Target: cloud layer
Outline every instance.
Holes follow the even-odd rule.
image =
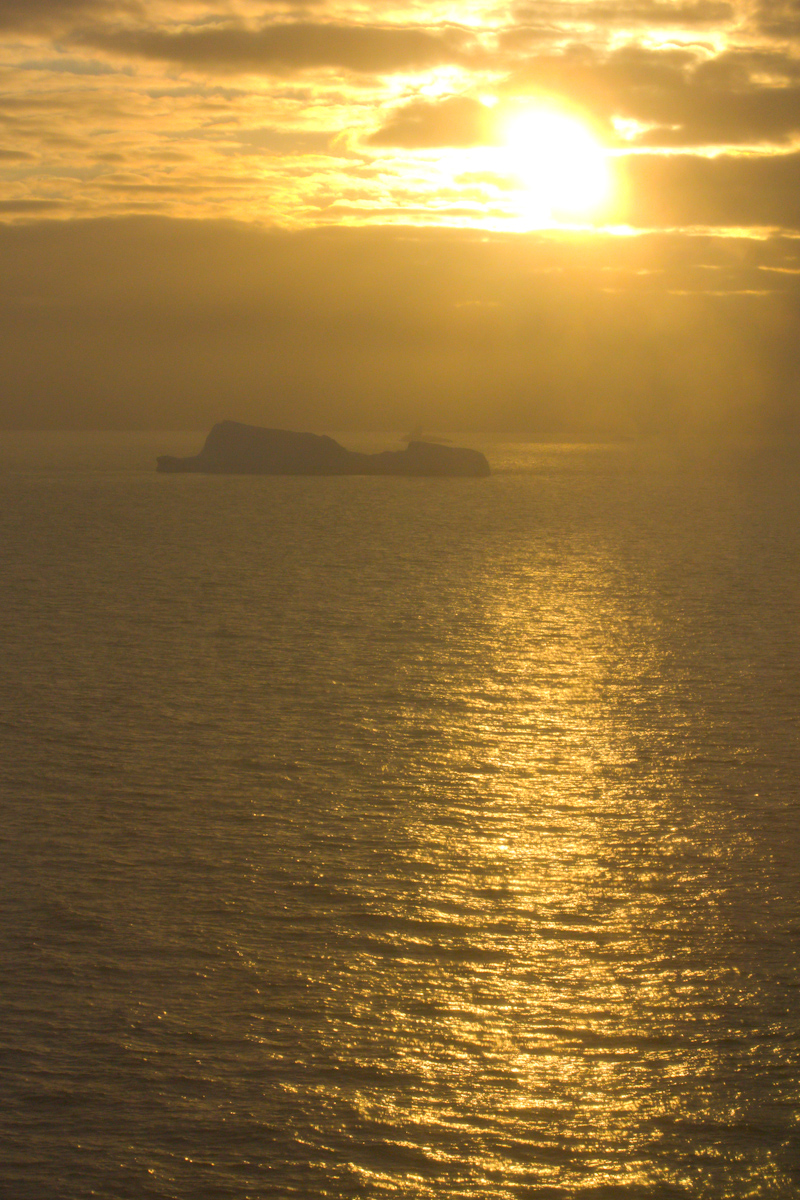
[[[0,63],[0,177],[7,216],[47,205],[67,217],[147,212],[178,216],[241,218],[293,226],[348,223],[482,224],[485,228],[520,227],[521,209],[512,167],[479,152],[502,143],[501,116],[515,106],[543,103],[571,112],[595,132],[612,156],[620,188],[603,219],[613,224],[797,229],[798,217],[791,192],[795,151],[800,145],[800,45],[793,5],[763,5],[748,16],[724,0],[623,0],[618,4],[544,0],[500,6],[467,2],[460,25],[453,24],[450,6],[387,3],[371,7],[368,21],[333,0],[296,5],[226,0],[0,0],[0,28],[5,34]]]
[[[291,233],[228,222],[127,218],[84,222],[43,222],[0,227],[0,334],[6,347],[4,369],[17,383],[4,394],[4,425],[201,428],[224,416],[289,427],[404,429],[420,421],[451,429],[511,430],[532,437],[576,438],[692,434],[783,434],[800,432],[795,400],[800,366],[793,341],[800,309],[800,253],[796,239],[719,238],[661,234],[632,238],[497,234],[451,229],[322,229]]]
[[[11,378],[0,423],[138,423],[159,420],[165,392],[174,398],[172,423],[203,424],[214,415],[226,380],[236,380],[237,414],[254,420],[307,414],[309,425],[414,421],[411,394],[422,397],[439,423],[491,422],[537,430],[657,430],[712,421],[735,410],[734,424],[789,428],[797,373],[800,198],[800,9],[791,2],[742,7],[720,0],[620,0],[620,4],[539,0],[501,5],[465,0],[454,22],[452,4],[387,0],[366,10],[334,0],[0,0],[0,232],[5,265],[2,308]],[[531,200],[552,166],[504,143],[506,121],[539,105],[577,118],[604,147],[614,186],[604,208],[561,227]],[[268,380],[271,400],[260,410],[258,381]]]
[[[299,22],[275,23],[255,29],[234,25],[167,32],[159,30],[91,30],[80,38],[88,45],[122,55],[169,62],[185,67],[224,73],[273,75],[328,68],[373,75],[424,70],[462,60],[469,39],[464,31],[451,28],[428,30],[419,28]]]

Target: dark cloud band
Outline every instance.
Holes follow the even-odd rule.
[[[466,60],[475,38],[467,32],[454,26],[436,29],[300,22],[270,24],[254,31],[240,26],[193,29],[180,31],[91,29],[80,34],[78,40],[86,45],[120,54],[177,63],[183,66],[226,73],[251,73],[280,74],[298,70],[330,68],[373,74],[422,69]]]
[[[216,420],[222,396],[226,414],[288,427],[339,428],[344,423],[403,430],[423,395],[428,419],[449,428],[476,426],[558,436],[676,433],[704,422],[729,436],[740,413],[745,431],[797,429],[798,258],[796,240],[650,236],[632,238],[511,236],[464,230],[336,230],[281,233],[230,222],[138,220],[80,222],[40,221],[0,230],[0,334],[7,348],[3,372],[16,383],[1,396],[0,425],[189,428]]]
[[[438,102],[419,99],[397,108],[387,120],[368,140],[368,144],[378,146],[395,146],[414,149],[454,146],[472,146],[486,143],[492,138],[486,108],[472,97],[454,96]]]
[[[49,29],[73,22],[79,18],[137,13],[141,11],[141,6],[134,0],[116,0],[112,5],[105,0],[0,0],[0,29]]]
[[[781,155],[722,155],[711,157],[696,155],[631,155],[621,163],[627,183],[621,216],[630,224],[647,227],[673,227],[772,228],[800,232],[800,153]]]

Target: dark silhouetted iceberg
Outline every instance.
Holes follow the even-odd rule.
[[[489,462],[480,451],[431,442],[411,441],[406,449],[370,454],[347,450],[328,436],[251,426],[232,421],[223,421],[212,428],[200,453],[195,456],[181,458],[165,455],[157,459],[157,471],[226,474],[313,475],[369,475],[482,477],[490,474]]]

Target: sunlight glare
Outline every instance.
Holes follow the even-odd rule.
[[[558,217],[586,215],[599,208],[610,194],[610,177],[606,153],[587,128],[574,118],[552,109],[532,108],[514,114],[506,121],[504,131],[505,153],[509,161],[509,169],[520,181],[523,193],[522,205],[531,219],[543,223],[554,223]]]

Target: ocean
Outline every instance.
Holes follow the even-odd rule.
[[[196,452],[202,434],[4,434],[0,435],[2,915],[0,1193],[14,1200],[240,1200],[395,1197],[399,1200],[786,1198],[800,1194],[800,466],[798,452],[766,447],[482,444],[495,470],[489,479],[207,477],[156,475],[155,454]]]

